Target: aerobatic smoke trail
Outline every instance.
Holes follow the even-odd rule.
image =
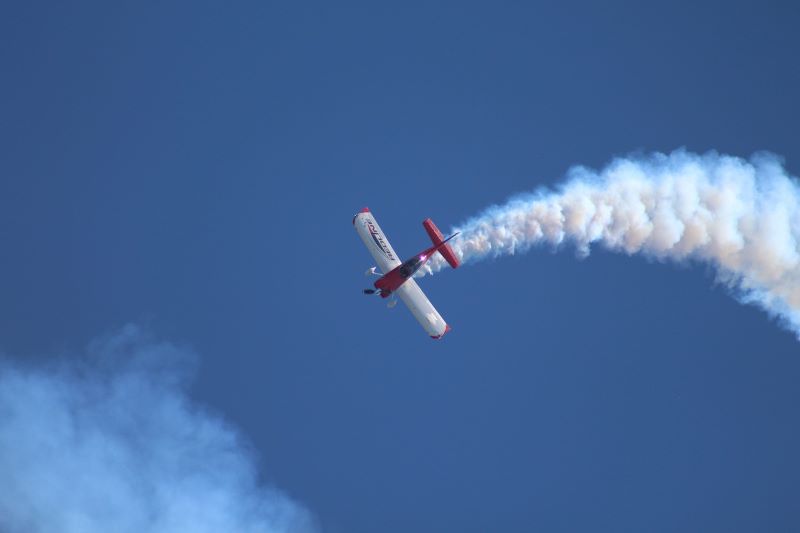
[[[111,532],[246,532],[250,533],[305,532],[315,529],[307,511],[276,490],[261,485],[249,447],[232,427],[191,401],[185,391],[187,368],[191,367],[192,354],[172,344],[153,341],[136,326],[127,326],[116,334],[92,343],[85,358],[73,358],[45,364],[24,365],[7,358],[0,359],[0,531],[10,533],[59,531],[64,533]]]
[[[787,325],[800,337],[800,191],[797,180],[788,174],[778,156],[758,153],[749,160],[713,153],[698,155],[682,151],[616,159],[599,172],[583,167],[575,167],[569,171],[567,180],[555,191],[543,190],[513,198],[503,205],[491,207],[452,231],[463,232],[453,243],[454,251],[466,262],[522,252],[537,244],[559,245],[571,242],[582,256],[588,255],[593,244],[629,254],[639,253],[659,260],[698,261],[713,265],[720,281],[727,285],[741,301],[758,305]],[[430,261],[429,273],[438,271],[447,263],[438,255]]]

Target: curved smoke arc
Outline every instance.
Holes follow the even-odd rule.
[[[601,246],[611,251],[642,255],[659,260],[680,262],[695,261],[712,266],[718,277],[740,301],[757,305],[782,322],[800,337],[800,190],[797,179],[788,173],[780,157],[767,153],[759,153],[747,159],[712,152],[700,155],[681,150],[668,154],[658,153],[642,156],[618,158],[599,171],[576,166],[568,172],[566,181],[554,190],[546,189],[514,197],[504,204],[491,207],[452,230],[462,232],[452,246],[463,262],[473,262],[492,257],[522,253],[534,246],[572,244],[582,256],[588,255],[592,246]],[[447,263],[438,254],[429,262],[427,273],[437,272]]]

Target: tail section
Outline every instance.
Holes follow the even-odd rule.
[[[422,222],[425,229],[434,245],[437,246],[445,242],[443,235],[430,218],[429,218]],[[461,264],[451,247],[447,244],[443,244],[438,250],[452,268],[456,268]]]

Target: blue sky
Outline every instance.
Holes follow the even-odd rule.
[[[191,346],[201,358],[190,396],[239,427],[259,456],[259,475],[308,507],[325,531],[343,531],[793,531],[799,521],[798,341],[759,310],[735,302],[702,264],[679,267],[598,251],[580,261],[572,250],[535,249],[525,255],[484,262],[422,280],[421,286],[454,329],[443,342],[431,342],[402,306],[392,310],[360,294],[371,259],[351,226],[352,214],[368,204],[402,257],[428,245],[420,222],[430,215],[443,230],[514,194],[557,183],[572,164],[601,166],[617,155],[681,148],[746,156],[764,149],[782,155],[791,174],[800,174],[797,8],[785,3],[447,3],[404,5],[252,2],[80,3],[7,4],[0,15],[0,243],[0,349],[32,363],[75,349],[129,322],[142,324],[164,339]]]

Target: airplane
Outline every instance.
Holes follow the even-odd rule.
[[[403,301],[432,339],[439,339],[451,329],[427,298],[413,278],[414,274],[436,253],[440,253],[452,268],[457,268],[460,264],[459,260],[448,243],[457,233],[445,238],[429,217],[422,224],[434,245],[401,263],[369,209],[365,207],[353,217],[353,223],[356,230],[378,265],[367,270],[366,275],[380,275],[379,279],[373,283],[374,288],[364,290],[364,294],[377,294],[384,298],[393,297],[388,306],[393,308],[397,301],[393,299],[395,293]],[[375,271],[380,268],[382,275]]]

